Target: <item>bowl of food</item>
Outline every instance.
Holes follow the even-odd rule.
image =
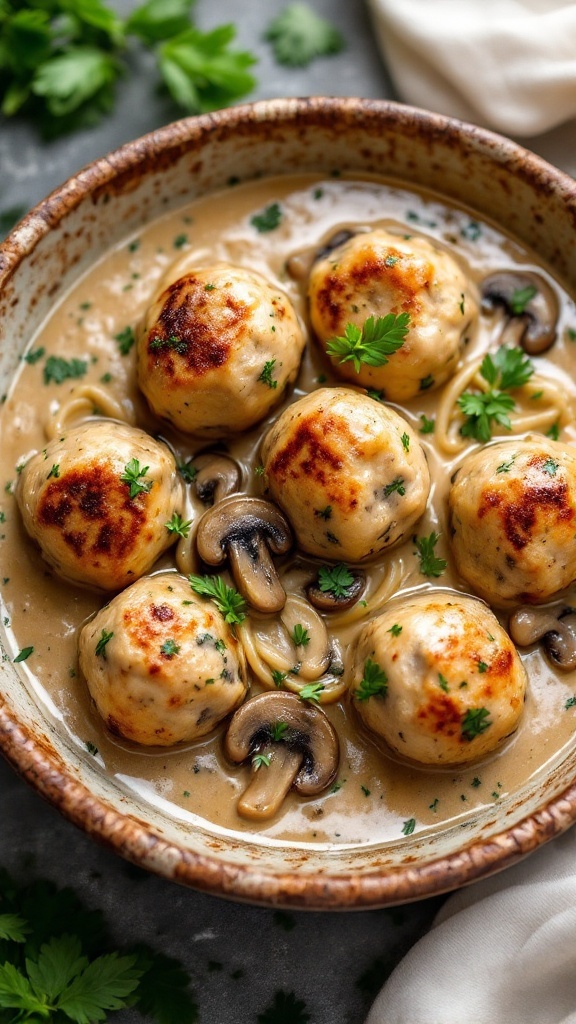
[[[243,901],[318,909],[379,907],[447,891],[510,865],[571,825],[576,816],[576,594],[576,308],[576,186],[569,178],[510,141],[454,120],[385,101],[314,98],[260,102],[178,122],[123,147],[73,177],[26,216],[0,248],[3,620],[0,689],[0,747],[16,770],[78,827],[142,867],[195,888]]]

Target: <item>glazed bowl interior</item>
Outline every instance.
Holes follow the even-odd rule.
[[[100,256],[144,225],[194,199],[227,186],[232,178],[244,181],[297,169],[326,175],[371,174],[435,193],[498,225],[535,253],[569,292],[576,293],[576,188],[570,179],[512,143],[473,126],[384,101],[318,99],[263,102],[178,122],[128,145],[84,169],[33,210],[13,232],[0,251],[0,372],[3,393],[7,391],[24,349],[57,300]],[[564,750],[524,786],[454,826],[433,828],[386,843],[332,845],[268,841],[255,835],[231,836],[199,818],[192,824],[166,803],[147,804],[99,769],[95,759],[74,742],[38,696],[27,668],[2,660],[0,682],[0,746],[12,766],[76,825],[139,865],[176,881],[240,900],[308,908],[377,907],[446,891],[505,867],[568,827],[576,816],[576,749]]]

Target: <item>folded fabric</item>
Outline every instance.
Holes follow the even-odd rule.
[[[401,99],[405,102],[470,121],[515,136],[533,136],[576,116],[576,4],[567,0],[368,0],[382,52]]]
[[[445,902],[430,931],[408,953],[382,989],[365,1024],[576,1024],[576,830],[571,830],[515,867],[457,892]]]

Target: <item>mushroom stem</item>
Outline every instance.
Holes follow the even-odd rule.
[[[240,592],[248,603],[265,613],[275,613],[282,609],[286,601],[286,595],[278,576],[266,542],[261,535],[257,535],[249,549],[243,540],[232,539],[228,544],[228,556],[233,577]]]
[[[303,760],[303,755],[301,751],[289,748],[285,743],[279,742],[267,746],[258,752],[270,758],[269,765],[262,764],[257,768],[253,767],[250,783],[237,804],[238,812],[244,817],[254,820],[268,819],[277,813],[297,776]]]

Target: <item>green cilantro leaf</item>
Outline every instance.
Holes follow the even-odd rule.
[[[344,336],[339,336],[329,340],[326,345],[326,351],[328,355],[339,359],[340,364],[351,360],[357,373],[363,364],[375,367],[386,365],[389,361],[387,357],[398,350],[403,344],[409,327],[410,317],[409,313],[405,312],[397,315],[392,313],[376,319],[372,316],[368,317],[362,328],[352,323],[346,325]]]
[[[385,696],[388,689],[388,678],[386,673],[379,664],[368,658],[365,663],[363,677],[357,690],[355,690],[354,695],[358,701],[364,701],[375,695]]]
[[[227,586],[221,576],[200,576],[190,575],[188,579],[193,591],[198,594],[210,598],[224,617],[226,622],[231,625],[243,623],[245,616],[245,601],[241,594],[234,588]]]
[[[306,1012],[306,1002],[296,999],[294,993],[280,990],[275,993],[272,1003],[257,1017],[257,1024],[307,1024],[311,1020],[310,1015]]]
[[[129,496],[132,500],[141,493],[148,493],[151,489],[154,481],[145,479],[149,466],[141,467],[139,461],[133,457],[125,467],[124,473],[120,476],[120,480],[125,483],[129,484]]]
[[[270,24],[263,37],[272,44],[274,54],[278,63],[292,67],[306,66],[318,57],[336,54],[343,50],[345,44],[341,33],[306,4],[301,2],[294,2],[286,7]]]
[[[420,570],[421,574],[429,577],[438,577],[442,575],[447,565],[447,560],[435,556],[435,547],[439,539],[440,535],[433,531],[428,537],[414,537],[418,555],[420,559]]]
[[[354,584],[355,578],[349,568],[343,562],[331,567],[327,566],[320,567],[318,571],[318,585],[321,592],[332,593],[336,599],[347,596],[350,587]]]

